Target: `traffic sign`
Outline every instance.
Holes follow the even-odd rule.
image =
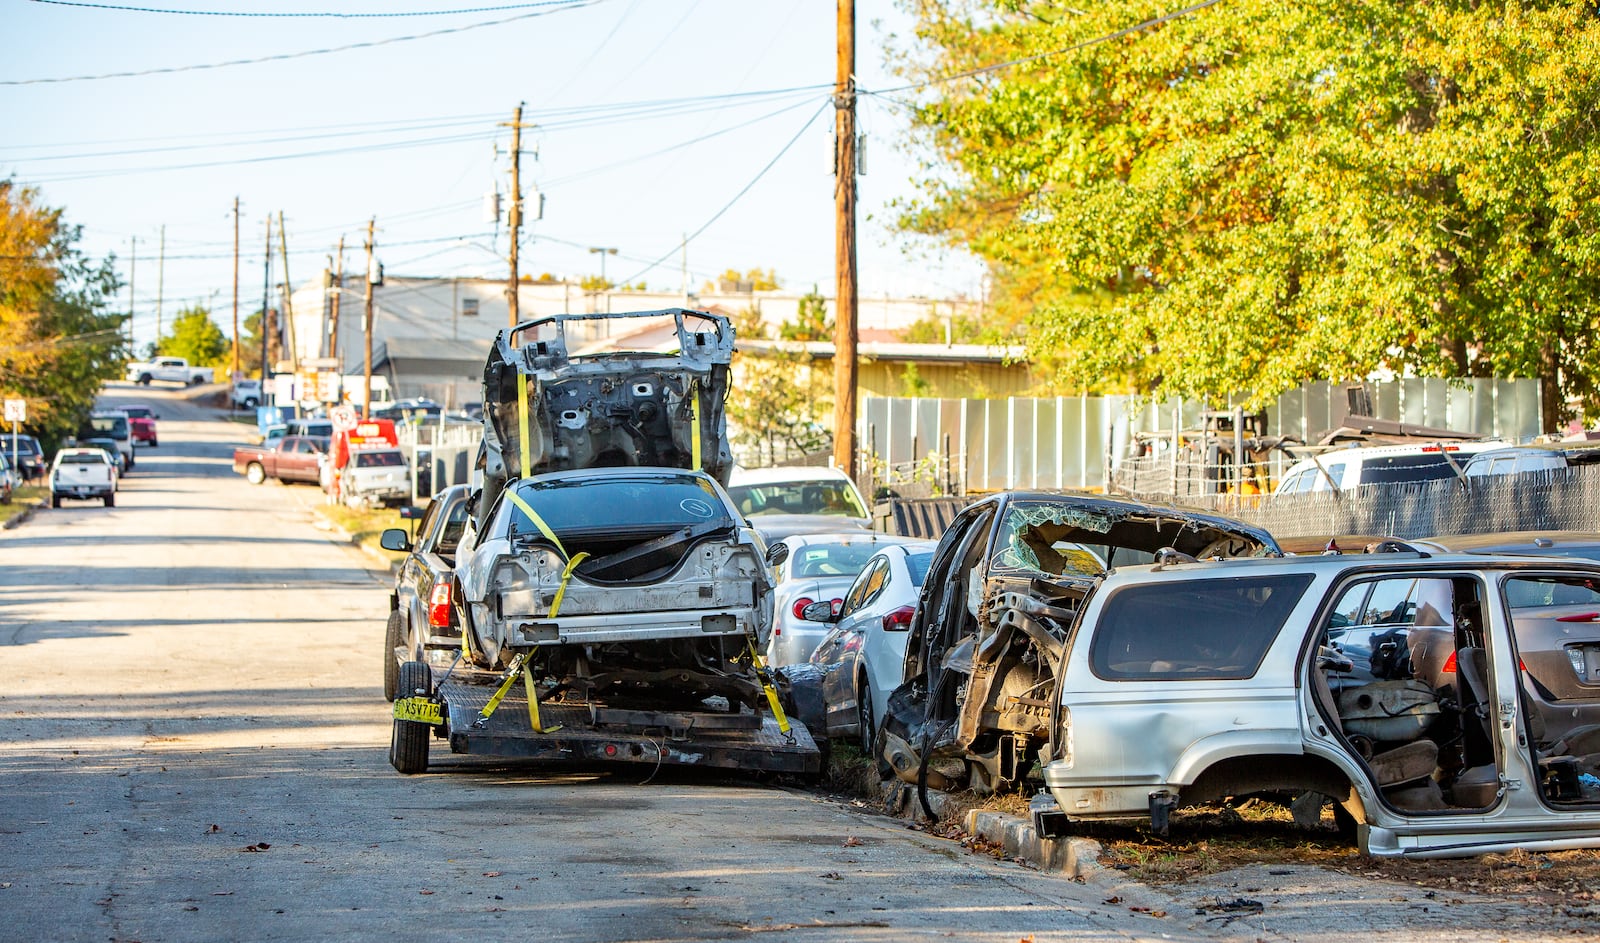
[[[348,432],[356,428],[359,418],[356,408],[348,404],[340,404],[332,408],[327,412],[335,430]]]
[[[5,399],[4,404],[4,420],[13,423],[21,423],[26,421],[26,399]]]

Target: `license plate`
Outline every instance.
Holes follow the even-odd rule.
[[[422,698],[405,698],[395,700],[393,707],[394,719],[437,725],[442,724],[443,720],[441,707],[438,703]]]

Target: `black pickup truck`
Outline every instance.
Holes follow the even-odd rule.
[[[468,519],[470,489],[463,484],[440,491],[421,515],[414,544],[404,529],[388,529],[382,534],[381,543],[385,549],[408,554],[396,578],[384,643],[384,693],[387,700],[395,700],[400,663],[411,661],[449,665],[461,644],[461,632],[453,592],[456,548]]]

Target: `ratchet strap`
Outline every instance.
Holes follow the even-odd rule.
[[[524,477],[531,475],[531,456],[530,425],[528,395],[528,376],[519,370],[517,379],[518,387],[518,406],[520,475]]]
[[[698,413],[698,379],[690,381],[687,394],[691,427],[692,468],[698,470],[702,468],[702,437],[700,421]]]
[[[791,725],[781,705],[777,691],[771,680],[771,673],[764,665],[752,638],[748,644],[754,670],[766,695],[770,707],[778,723],[780,729],[792,744],[795,740],[791,730]]]
[[[516,679],[527,658],[527,652],[516,655],[505,677],[480,712],[479,718],[475,721],[473,726],[480,727],[490,719]]]
[[[545,734],[552,733],[563,728],[560,724],[547,728],[543,726],[540,717],[538,697],[531,667],[525,662],[522,667],[522,676],[525,688],[530,722],[532,728],[536,733]]]

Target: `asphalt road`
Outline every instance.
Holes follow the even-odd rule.
[[[839,802],[743,779],[679,773],[643,783],[639,770],[551,769],[442,755],[426,776],[400,777],[386,762],[390,719],[378,683],[387,585],[368,557],[316,529],[309,506],[321,496],[310,486],[249,485],[231,471],[231,449],[248,431],[177,392],[116,386],[107,402],[149,402],[161,413],[159,449],[142,451],[112,510],[84,502],[44,510],[0,539],[0,714],[9,722],[0,749],[0,940],[124,941],[525,939],[600,941],[691,940],[903,940],[908,936],[990,941],[1217,937],[1101,904],[1105,892],[980,856]]]

